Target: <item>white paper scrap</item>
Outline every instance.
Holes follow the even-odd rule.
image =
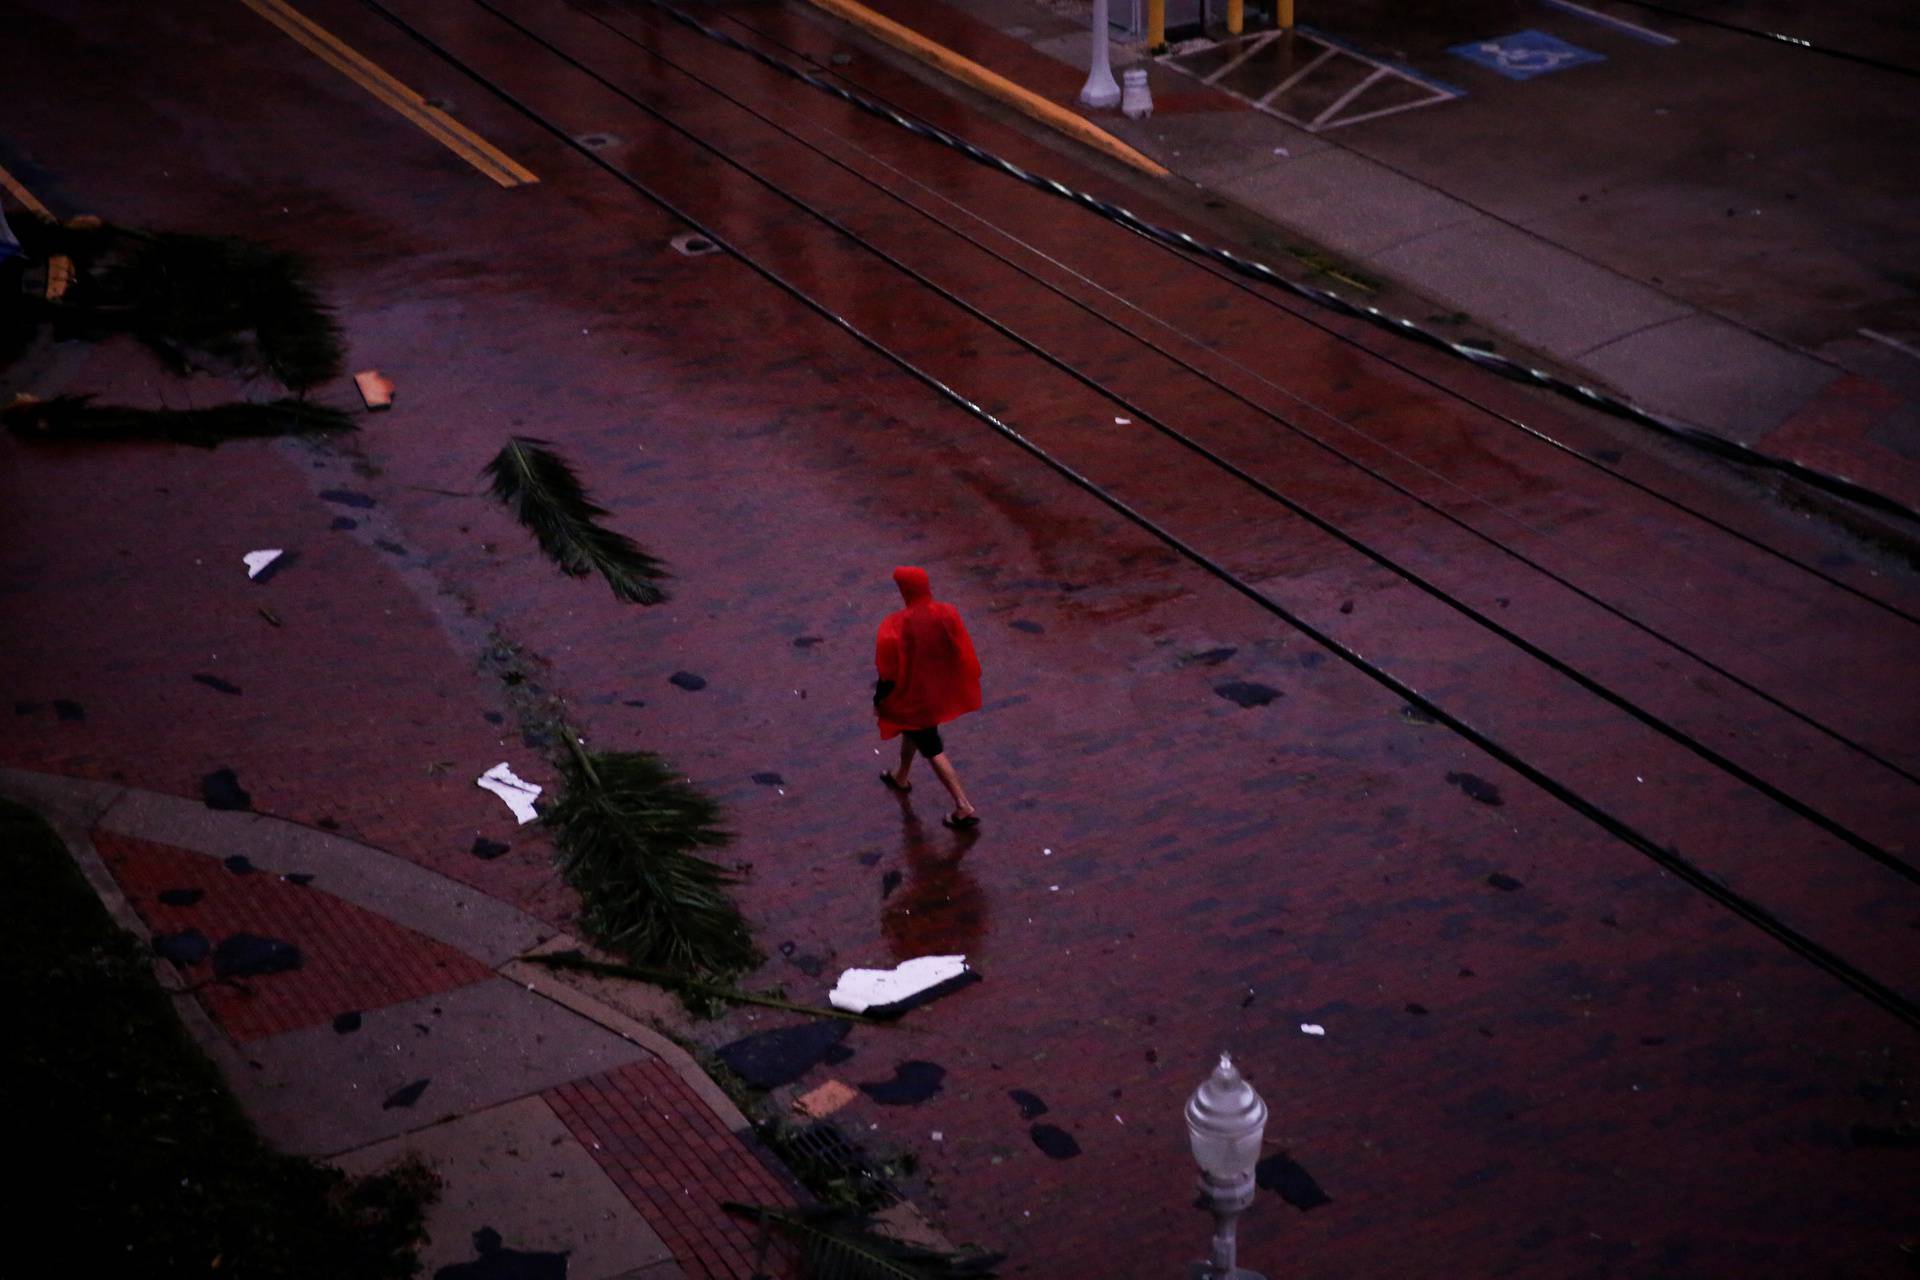
[[[249,580],[256,579],[267,567],[284,554],[282,549],[253,550],[242,557],[247,568]]]
[[[1300,1025],[1300,1030],[1305,1034],[1313,1036],[1325,1036],[1325,1028],[1319,1024],[1304,1023]]]
[[[964,955],[922,957],[906,961],[892,969],[849,969],[842,974],[827,998],[833,1007],[855,1013],[896,1004],[967,973],[968,969]]]
[[[477,781],[478,786],[499,796],[512,810],[521,825],[532,821],[538,816],[533,803],[543,788],[517,777],[506,762],[502,762],[484,773]]]

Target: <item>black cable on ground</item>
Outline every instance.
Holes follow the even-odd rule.
[[[1845,61],[1912,78],[1920,78],[1920,68],[1895,63],[1824,45],[1796,36],[1749,27],[1648,0],[1623,0],[1623,2],[1685,21],[1693,22],[1803,50],[1815,54]]]
[[[963,410],[1073,485],[1160,541],[1194,565],[1459,735],[1585,818],[1912,1027],[1920,1028],[1920,1005],[1798,931],[1766,909],[1722,884],[1718,879],[1530,763],[1284,607],[1027,439],[1016,429],[819,302],[771,268],[739,252],[727,239],[582,143],[555,122],[375,0],[361,2],[608,175],[723,248],[755,274],[951,404]],[[535,37],[559,58],[578,67],[579,62]]]

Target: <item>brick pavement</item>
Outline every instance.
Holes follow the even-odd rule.
[[[860,964],[962,940],[988,980],[915,1016],[913,1046],[857,1029],[846,1079],[879,1082],[910,1057],[945,1065],[944,1090],[913,1109],[857,1101],[846,1118],[920,1154],[955,1235],[1013,1250],[1009,1275],[1164,1271],[1198,1249],[1178,1108],[1218,1045],[1231,1044],[1276,1109],[1272,1135],[1333,1197],[1305,1213],[1266,1195],[1248,1226],[1248,1262],[1308,1274],[1796,1274],[1813,1246],[1858,1275],[1891,1273],[1889,1243],[1916,1229],[1883,1153],[1850,1145],[1849,1126],[1897,1116],[1912,1039],[1774,948],[1316,653],[1098,507],[1018,459],[763,288],[729,258],[678,259],[663,247],[676,225],[615,191],[470,91],[462,110],[544,174],[539,200],[565,200],[564,220],[478,194],[354,190],[348,242],[323,237],[325,204],[304,214],[361,346],[400,380],[403,400],[363,444],[384,472],[359,481],[455,599],[541,656],[593,741],[658,747],[725,800],[754,873],[743,897],[770,945]],[[874,743],[860,713],[872,621],[889,606],[886,568],[921,561],[974,621],[988,668],[990,709],[949,736],[991,823],[960,863],[923,789],[916,827],[872,780]],[[557,438],[625,528],[668,557],[678,576],[673,605],[638,613],[555,574],[499,512],[426,490],[462,488],[508,425]],[[227,517],[106,502],[82,521],[50,496],[19,527],[52,534],[28,580],[35,601],[118,545],[134,564],[93,607],[113,617],[146,598],[137,582],[178,558],[168,530]],[[168,190],[155,207],[241,223],[339,160],[332,140],[267,90],[208,144],[263,200]],[[397,649],[376,624],[332,661],[343,670],[378,655],[417,685],[466,668],[384,558],[356,542],[323,570],[339,609],[394,609]],[[101,739],[83,762],[48,748],[83,727],[42,718],[8,750],[106,771],[144,768],[135,736]],[[378,817],[471,784],[398,769],[360,771],[391,790],[361,802]],[[1084,1154],[1047,1160],[1005,1093],[1038,1091]],[[144,183],[83,156],[71,181],[143,202]],[[459,862],[470,815],[395,850]],[[1286,697],[1249,711],[1214,696],[1221,678],[1263,679]],[[1365,584],[1287,566],[1304,595],[1330,608]],[[234,491],[276,474],[270,450],[226,450]],[[131,638],[183,667],[204,649],[150,626]],[[1444,780],[1464,768],[1498,784],[1503,806],[1476,805]],[[31,632],[49,662],[80,625],[52,615]],[[102,462],[43,482],[68,491],[115,481]],[[76,659],[33,697],[65,696],[94,671]],[[774,958],[768,972],[805,998],[825,984]],[[330,724],[338,696],[309,692],[305,732]],[[276,481],[280,513],[316,506],[297,484]],[[268,147],[269,123],[321,149]],[[698,694],[666,683],[682,668],[710,678]],[[141,460],[147,479],[182,464],[169,452]],[[435,72],[395,49],[396,65],[424,84]],[[716,1043],[754,1024],[736,1014],[709,1032]],[[108,674],[126,651],[104,644],[93,664]],[[156,713],[162,743],[182,732]],[[1192,656],[1232,647],[1217,667]]]

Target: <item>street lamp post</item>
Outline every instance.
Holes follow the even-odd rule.
[[[1079,95],[1080,102],[1095,108],[1110,108],[1121,102],[1121,90],[1111,70],[1109,43],[1108,0],[1094,0],[1091,27],[1091,48],[1089,76]]]
[[[1189,1280],[1264,1280],[1257,1273],[1236,1267],[1236,1227],[1238,1217],[1252,1204],[1255,1194],[1255,1172],[1268,1113],[1267,1106],[1234,1066],[1229,1055],[1222,1053],[1216,1069],[1190,1097],[1185,1113],[1191,1149],[1201,1171],[1201,1188],[1215,1219],[1210,1261],[1193,1263]]]

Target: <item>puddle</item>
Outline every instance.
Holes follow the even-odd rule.
[[[359,1030],[363,1024],[362,1014],[357,1011],[348,1011],[337,1015],[332,1021],[331,1025],[334,1032],[338,1034],[348,1034]]]
[[[683,671],[679,671],[672,674],[668,682],[686,691],[698,691],[704,689],[708,683],[706,679],[698,675]]]
[[[204,891],[197,888],[175,888],[162,891],[157,895],[157,900],[165,905],[177,907],[187,907],[195,905],[204,897]]]
[[[297,946],[283,940],[242,933],[224,938],[213,951],[214,973],[221,978],[261,976],[301,969],[305,961]]]
[[[491,860],[501,857],[510,851],[510,845],[481,837],[476,837],[470,849],[472,855],[482,860]]]
[[[152,946],[156,953],[177,966],[184,968],[193,966],[205,960],[211,949],[209,941],[198,929],[189,929],[179,932],[153,935]]]
[[[1489,873],[1486,879],[1486,883],[1496,889],[1505,892],[1513,892],[1523,888],[1523,883],[1514,878],[1499,872]]]

